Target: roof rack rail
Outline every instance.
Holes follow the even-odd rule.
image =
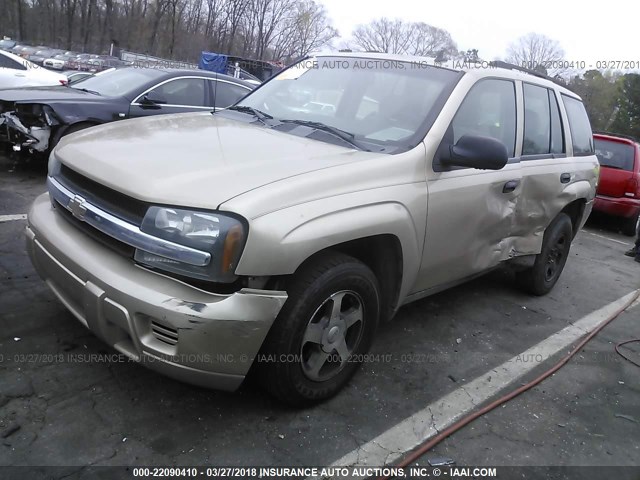
[[[630,136],[632,135],[621,134],[607,131],[599,130],[594,130],[593,133],[595,134],[608,135],[606,136],[617,137],[627,139],[633,141],[640,144],[640,140],[636,137]]]
[[[542,78],[563,86],[559,80],[546,74],[527,68],[499,60],[496,60],[491,62],[495,67],[502,68],[510,70],[514,70],[529,74],[537,77]]]

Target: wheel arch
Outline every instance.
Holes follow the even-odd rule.
[[[411,212],[400,202],[383,202],[353,206],[344,205],[338,210],[334,210],[323,202],[317,202],[322,212],[302,208],[276,212],[254,220],[249,226],[249,237],[236,271],[237,275],[278,277],[288,276],[299,270],[302,265],[322,252],[339,251],[358,259],[370,268],[379,280],[383,294],[383,318],[391,318],[411,288],[419,270],[424,236],[423,225],[414,223]]]
[[[334,251],[343,253],[359,260],[372,270],[378,281],[380,287],[381,309],[380,307],[381,320],[391,319],[399,307],[399,301],[404,268],[402,246],[398,237],[392,234],[381,234],[348,241],[328,247],[317,252],[303,262],[299,268],[321,255]]]
[[[568,215],[571,220],[573,232],[572,233],[574,239],[578,232],[578,231],[586,219],[582,217],[584,217],[586,202],[585,198],[580,198],[571,202],[564,207],[559,213],[563,213]]]

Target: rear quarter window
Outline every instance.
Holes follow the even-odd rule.
[[[584,106],[581,101],[563,94],[562,99],[567,113],[573,146],[573,154],[577,156],[586,155],[592,155],[594,152],[594,145],[593,136],[589,119]]]

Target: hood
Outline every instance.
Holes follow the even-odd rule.
[[[108,98],[73,88],[60,85],[55,86],[43,86],[6,89],[0,90],[0,101],[15,102],[40,103],[44,103],[64,101],[72,102],[85,101],[95,101],[102,98]],[[63,75],[50,72],[54,76],[66,78]]]
[[[63,138],[54,151],[55,158],[76,171],[98,182],[132,197],[152,203],[215,209],[226,200],[264,185],[317,170],[330,168],[371,158],[377,155],[273,130],[258,125],[213,115],[207,112],[156,116],[143,119],[125,120],[86,130]]]

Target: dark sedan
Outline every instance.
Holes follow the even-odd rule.
[[[0,141],[12,143],[14,151],[27,151],[31,153],[48,153],[63,136],[88,127],[123,119],[152,115],[223,109],[237,102],[255,87],[250,83],[230,76],[199,70],[151,69],[128,67],[101,73],[70,86],[7,89],[0,91]]]
[[[47,59],[52,57],[56,55],[64,53],[64,51],[53,49],[41,49],[27,56],[26,59],[39,66],[43,66],[43,62]]]

